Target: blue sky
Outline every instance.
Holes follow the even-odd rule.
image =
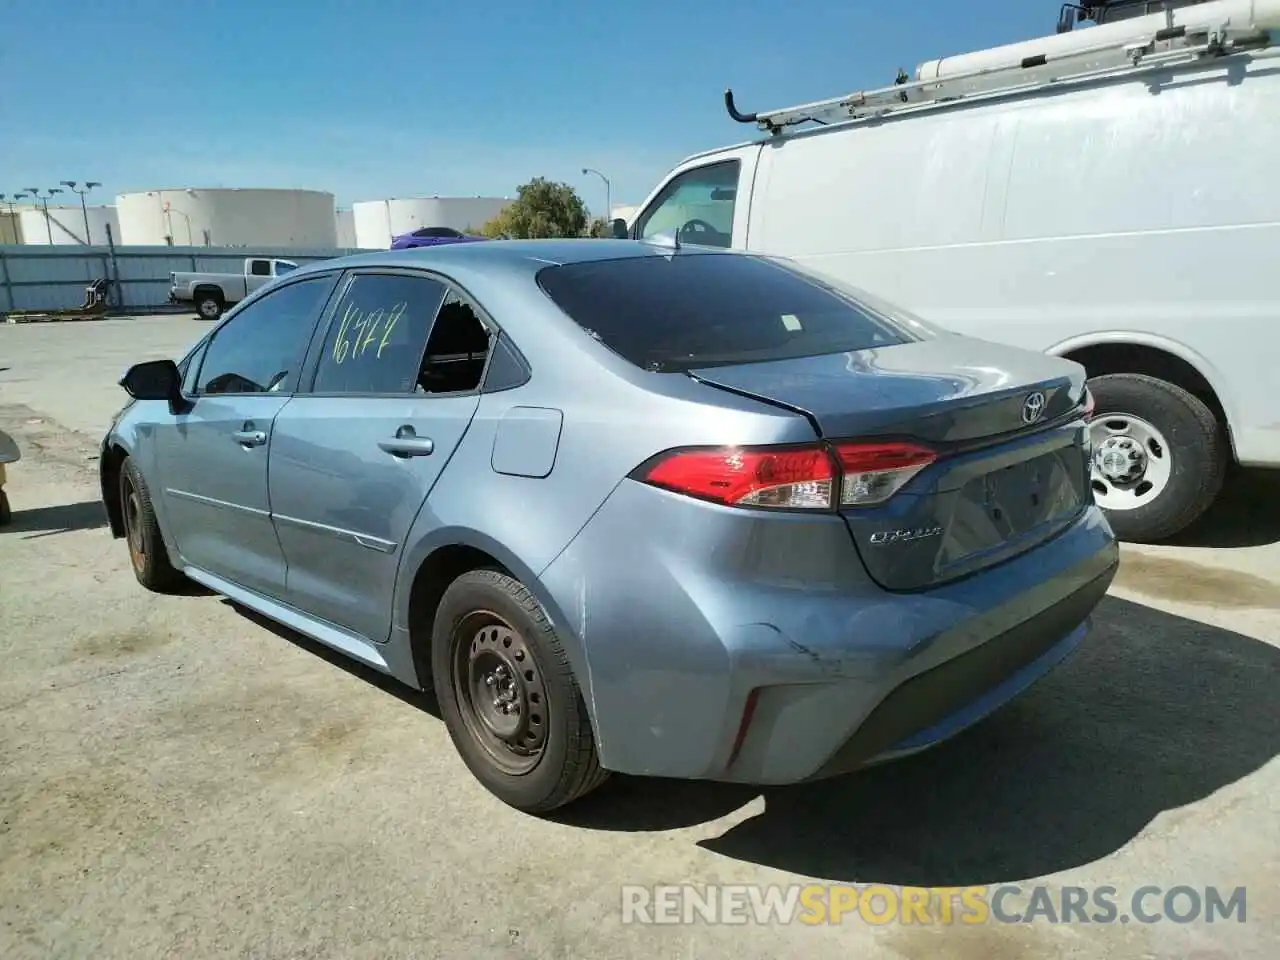
[[[539,175],[573,184],[593,209],[604,210],[603,184],[580,173],[587,165],[612,179],[614,203],[640,202],[667,169],[689,153],[754,137],[756,131],[728,120],[720,97],[731,85],[743,110],[778,107],[890,83],[900,65],[910,71],[922,60],[1051,33],[1060,5],[1054,0],[931,0],[880,2],[797,0],[524,0],[346,0],[221,0],[215,4],[182,0],[5,0],[0,37],[0,193],[69,179],[102,181],[98,203],[125,191],[180,187],[296,187],[330,190],[343,207],[355,200],[427,195],[513,195],[517,185]]]

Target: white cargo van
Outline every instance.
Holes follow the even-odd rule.
[[[741,114],[726,91],[730,114],[767,132],[760,140],[690,157],[675,168],[638,209],[629,227],[614,220],[614,234],[645,238],[674,232],[682,243],[730,246],[790,257],[911,309],[943,329],[1063,355],[1086,366],[1095,398],[1093,486],[1120,537],[1135,541],[1166,539],[1194,521],[1218,495],[1229,458],[1247,466],[1280,467],[1280,51],[1272,48],[1271,31],[1280,28],[1280,0],[1146,1],[1145,7],[1171,9],[1145,16],[1132,2],[1089,5],[1096,25],[1077,30],[1070,16],[1054,36],[927,63],[885,88],[767,113]]]

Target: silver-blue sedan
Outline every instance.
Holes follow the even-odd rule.
[[[310,264],[240,303],[182,359],[137,363],[120,382],[132,399],[103,438],[100,483],[113,534],[127,542],[136,577],[148,590],[172,590],[187,578],[420,689],[433,688],[452,739],[472,773],[498,798],[524,811],[547,812],[592,791],[612,772],[775,785],[828,776],[928,747],[971,725],[1028,687],[1076,648],[1117,569],[1117,544],[1090,491],[1085,371],[1069,361],[940,332],[899,309],[773,257],[658,243],[589,240],[490,242],[371,254]]]

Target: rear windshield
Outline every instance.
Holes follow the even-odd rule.
[[[539,272],[538,281],[545,293],[590,335],[633,364],[653,372],[680,372],[692,369],[845,352],[906,342],[918,338],[889,319],[809,274],[767,258],[736,254],[691,253],[595,261],[550,267]]]

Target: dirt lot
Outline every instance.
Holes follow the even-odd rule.
[[[1085,648],[1020,702],[934,753],[821,786],[765,791],[619,778],[556,823],[524,817],[491,800],[467,775],[429,701],[285,632],[249,619],[215,596],[153,597],[135,585],[123,547],[106,533],[96,487],[96,440],[123,397],[114,382],[130,360],[176,353],[203,329],[195,320],[156,319],[0,328],[0,426],[16,435],[27,458],[9,474],[16,521],[0,537],[0,957],[362,957],[909,958],[1000,960],[1025,957],[1274,958],[1280,937],[1280,732],[1280,483],[1256,476],[1234,482],[1231,500],[1182,546],[1126,551],[1123,572]],[[1248,888],[1245,923],[869,925],[854,916],[840,926],[623,926],[621,884],[799,882],[805,880],[935,886],[1010,883],[1117,887],[1122,901],[1140,885]]]

